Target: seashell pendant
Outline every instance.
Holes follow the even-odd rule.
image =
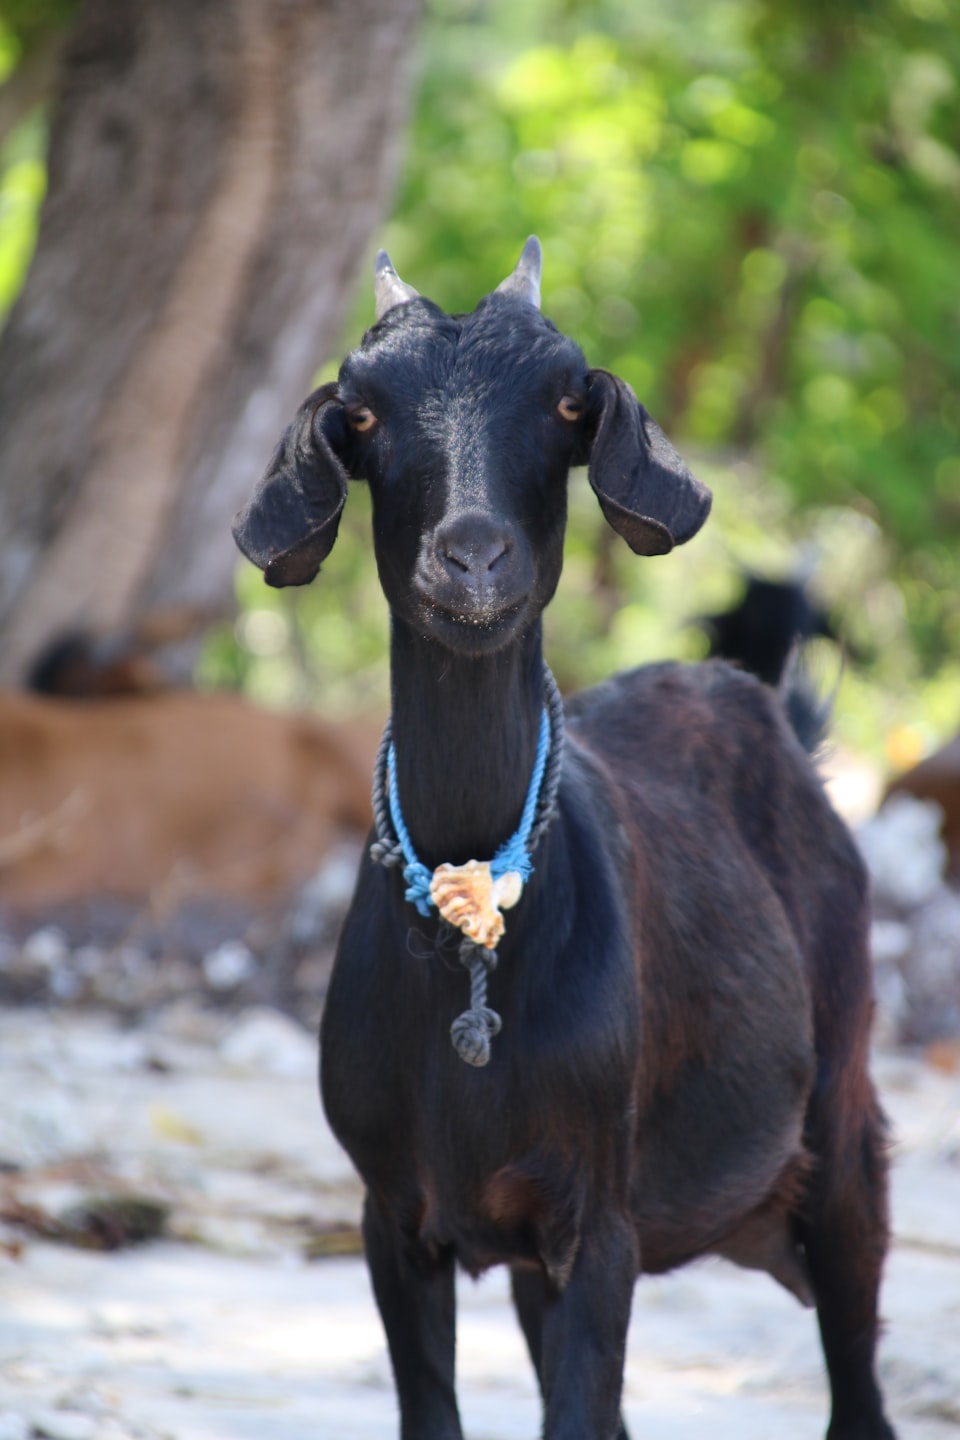
[[[470,860],[463,865],[441,864],[434,872],[430,887],[430,894],[441,916],[479,946],[493,949],[504,932],[504,920],[500,910],[512,908],[520,900],[524,881],[517,871],[509,871],[494,880],[489,862]]]

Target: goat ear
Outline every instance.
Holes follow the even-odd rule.
[[[301,406],[292,424],[285,431],[250,501],[235,517],[231,531],[241,552],[264,572],[265,581],[276,588],[312,582],[335,541],[347,490],[348,477],[325,432],[324,420],[336,407],[336,384],[327,384],[316,390]]]
[[[712,502],[711,492],[696,479],[636,397],[629,385],[605,370],[588,372],[589,406],[594,416],[588,457],[589,478],[606,519],[636,553],[644,555],[664,554],[692,538],[706,521]]]

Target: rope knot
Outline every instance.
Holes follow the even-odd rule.
[[[472,980],[474,971],[474,964],[479,961],[483,965],[485,973],[491,973],[496,969],[498,958],[496,949],[489,947],[480,946],[468,939],[463,939],[459,948],[459,960],[470,971]]]
[[[451,1040],[460,1060],[476,1067],[482,1067],[488,1064],[491,1053],[491,1040],[499,1033],[502,1026],[501,1017],[491,1009],[484,1007],[463,1012],[451,1025]]]
[[[394,844],[381,840],[376,840],[369,846],[370,859],[386,868],[395,868],[404,864],[405,857],[399,844]]]
[[[491,1041],[502,1029],[502,1018],[487,1005],[487,979],[497,965],[497,955],[494,949],[477,945],[466,939],[460,946],[459,957],[462,964],[469,970],[471,986],[471,1007],[455,1019],[451,1027],[451,1040],[458,1055],[463,1061],[476,1067],[483,1067],[490,1061]]]

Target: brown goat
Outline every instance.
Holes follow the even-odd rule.
[[[328,847],[345,833],[361,834],[370,817],[368,770],[375,745],[354,727],[330,725],[312,717],[271,714],[234,695],[171,691],[157,695],[77,702],[0,693],[0,902],[34,913],[47,905],[93,894],[109,894],[141,900],[173,886],[177,892],[233,895],[259,904],[281,897],[309,876]]]
[[[894,779],[887,789],[886,795],[901,793],[910,794],[919,799],[932,800],[940,806],[943,812],[942,836],[948,851],[948,872],[954,882],[960,883],[960,734],[942,747]]]

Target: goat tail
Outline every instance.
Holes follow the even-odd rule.
[[[806,752],[812,756],[820,750],[828,736],[833,709],[842,676],[842,665],[832,688],[826,695],[814,675],[805,646],[799,641],[793,647],[778,686],[778,694],[791,728]]]

